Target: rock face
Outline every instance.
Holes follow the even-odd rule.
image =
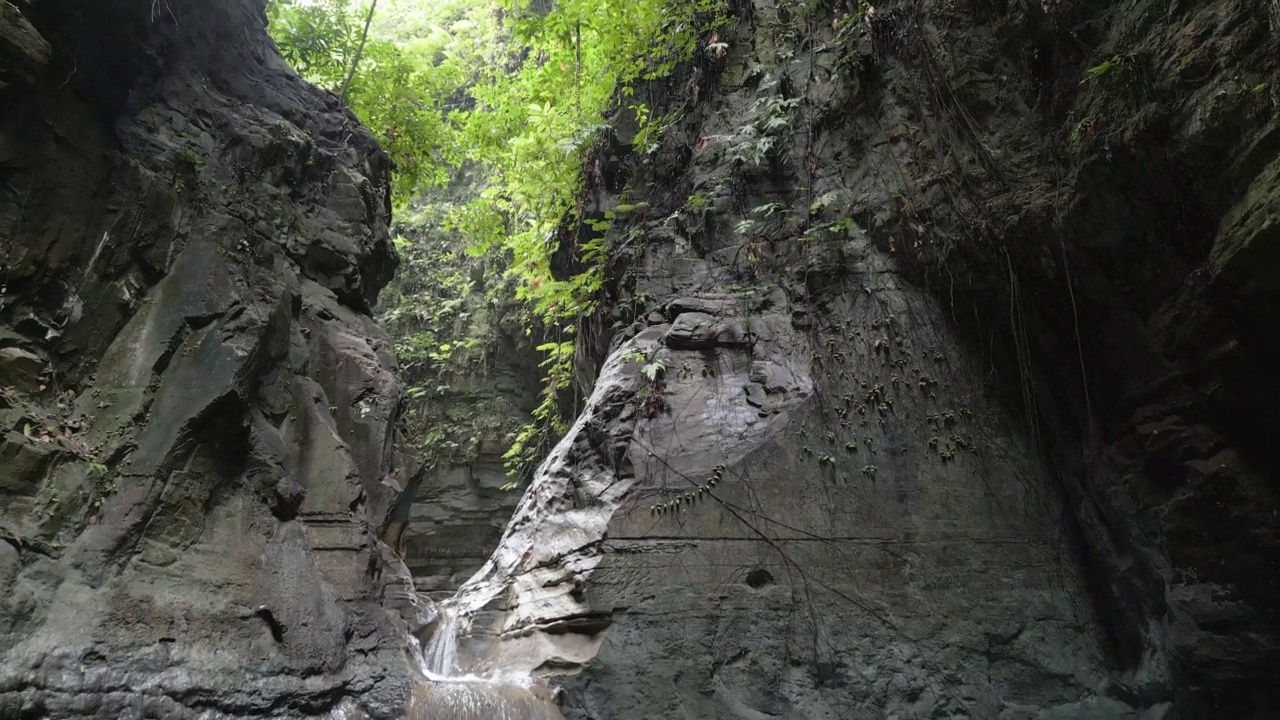
[[[570,688],[571,717],[926,717],[952,711],[976,717],[1034,717],[1042,710],[1076,718],[1083,707],[1128,707],[1094,695],[1106,675],[1103,645],[1072,558],[1049,468],[1037,459],[1023,431],[985,395],[982,368],[971,362],[930,297],[896,282],[884,259],[866,242],[851,242],[849,291],[827,294],[829,325],[811,326],[781,288],[718,292],[736,282],[732,269],[715,261],[656,250],[643,282],[670,299],[657,312],[662,317],[612,353],[585,413],[537,474],[494,558],[460,593],[459,602],[479,619],[473,644],[504,667],[546,674],[586,669]]]
[[[401,220],[394,229],[404,238],[403,265],[382,298],[377,317],[396,340],[404,381],[409,388],[403,433],[409,450],[422,461],[422,473],[403,538],[406,562],[420,591],[448,595],[482,566],[497,543],[520,495],[507,485],[515,482],[505,467],[503,456],[538,404],[543,379],[535,346],[541,341],[525,335],[519,304],[512,298],[498,300],[502,290],[484,286],[484,280],[499,274],[492,266],[494,258],[468,256],[466,239],[437,227],[442,210],[478,191],[463,172],[451,185],[418,198],[422,216]]]
[[[626,113],[615,119],[616,141],[590,155],[587,207],[648,206],[610,229],[615,281],[599,347],[610,349],[588,408],[537,474],[492,560],[459,594],[474,623],[469,645],[478,669],[497,663],[543,674],[567,673],[567,718],[1270,718],[1280,702],[1273,675],[1280,662],[1280,464],[1274,449],[1280,385],[1269,368],[1280,343],[1276,330],[1277,44],[1274,4],[1236,0],[1196,3],[743,3],[687,69],[643,92],[668,128],[658,146],[634,152]]]
[[[409,695],[410,674],[403,650],[404,620],[417,612],[409,575],[378,532],[406,513],[394,440],[403,392],[388,339],[371,319],[370,308],[398,262],[387,236],[387,161],[338,100],[302,82],[285,67],[266,38],[261,0],[0,3],[0,237],[0,496],[0,717],[33,718],[399,717]]]

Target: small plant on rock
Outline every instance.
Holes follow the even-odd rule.
[[[642,417],[649,418],[654,418],[666,409],[665,376],[666,366],[661,359],[648,359],[640,368],[643,384],[638,390],[637,397],[640,403],[640,412]]]

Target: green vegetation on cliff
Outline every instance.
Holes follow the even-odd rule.
[[[533,423],[518,434],[507,457],[513,469],[537,458],[547,430],[563,431],[556,398],[570,382],[576,322],[591,310],[601,281],[601,252],[586,247],[584,269],[566,279],[554,277],[550,266],[558,227],[584,222],[575,212],[574,199],[580,184],[583,152],[601,129],[606,111],[625,106],[647,120],[649,109],[631,99],[634,83],[663,75],[692,55],[718,9],[719,0],[562,0],[553,5],[525,0],[381,0],[374,8],[347,0],[273,0],[269,6],[270,31],[283,55],[306,79],[343,95],[361,121],[373,131],[397,166],[392,199],[403,220],[438,218],[444,228],[464,238],[471,254],[488,256],[490,272],[505,275],[484,284],[495,292],[513,292],[527,310],[526,329],[553,340],[544,344],[546,386]],[[446,212],[421,199],[423,192],[444,185],[465,168],[483,178],[464,202],[452,202]],[[402,338],[401,351],[435,363],[447,363],[461,344],[440,342],[430,349],[427,337]],[[458,269],[441,266],[442,283]],[[400,303],[416,303],[419,298],[403,297]]]

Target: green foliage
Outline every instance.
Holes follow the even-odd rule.
[[[401,280],[394,286],[397,296],[389,299],[392,306],[380,317],[385,326],[394,333],[396,353],[404,372],[443,383],[447,375],[458,370],[458,366],[481,339],[469,331],[476,291],[470,272],[472,268],[457,249],[444,242],[412,242],[401,236],[395,236],[395,243],[405,265],[401,273]],[[445,388],[409,388],[410,396],[423,396]]]
[[[612,106],[630,106],[641,126],[634,145],[637,152],[652,152],[671,118],[652,118],[648,106],[633,99],[635,84],[665,75],[691,57],[720,10],[722,0],[559,0],[549,8],[523,0],[381,0],[369,39],[347,95],[353,111],[375,134],[396,165],[393,199],[397,211],[405,208],[421,189],[440,185],[465,169],[483,179],[469,199],[437,214],[444,229],[466,239],[470,256],[492,259],[485,267],[502,274],[483,283],[490,292],[511,292],[528,307],[527,335],[537,330],[557,341],[541,345],[546,384],[533,424],[520,432],[506,456],[512,470],[537,459],[552,435],[565,431],[559,396],[571,381],[576,320],[592,311],[601,284],[605,249],[599,240],[577,250],[585,270],[567,279],[553,277],[550,264],[560,228],[588,222],[574,212],[585,154],[605,127],[601,118]],[[335,91],[351,67],[367,7],[344,0],[271,0],[268,11],[271,32],[286,59],[307,79]],[[458,350],[425,327],[449,321],[453,308],[445,301],[438,317],[422,318],[421,330],[397,344],[403,362],[444,362]],[[463,285],[446,283],[458,299],[469,295]],[[609,218],[591,223],[594,232],[607,231]]]
[[[660,360],[654,360],[641,366],[641,374],[651,383],[656,383],[661,375],[666,369],[665,363]]]
[[[852,217],[847,217],[827,223],[819,223],[812,226],[803,234],[803,238],[807,240],[822,236],[825,233],[829,233],[838,238],[851,235],[858,226]]]
[[[394,164],[393,203],[402,208],[421,187],[442,184],[448,177],[448,168],[460,161],[463,156],[445,116],[445,103],[459,87],[456,74],[442,73],[396,43],[370,36],[346,97],[354,113],[375,135]],[[268,5],[269,29],[284,59],[309,81],[337,93],[355,57],[367,8],[351,4],[348,0],[272,0]]]
[[[471,90],[476,107],[454,116],[465,145],[474,157],[484,157],[491,184],[479,197],[452,217],[453,228],[470,229],[474,253],[502,250],[510,259],[508,272],[519,280],[517,297],[529,304],[534,320],[559,331],[562,340],[542,347],[547,383],[533,423],[521,432],[505,457],[512,469],[537,459],[553,437],[565,431],[567,423],[559,416],[558,395],[571,383],[575,319],[590,313],[602,283],[603,249],[598,243],[579,250],[587,270],[566,280],[554,279],[549,267],[559,228],[567,217],[571,226],[584,220],[574,214],[574,199],[579,191],[584,153],[602,129],[602,114],[616,102],[630,103],[641,123],[637,150],[649,151],[658,136],[647,107],[630,101],[635,83],[670,73],[676,63],[689,59],[697,46],[699,16],[716,9],[720,0],[563,0],[544,16],[531,13],[526,2],[506,2],[511,43],[507,63],[488,65]],[[592,230],[606,229],[596,221]]]
[[[632,149],[638,156],[651,155],[660,147],[662,138],[666,131],[680,119],[682,113],[674,113],[656,118],[652,116],[650,108],[645,103],[637,103],[628,107],[635,115],[638,126],[638,130],[632,141]]]
[[[643,382],[637,389],[636,398],[640,414],[647,418],[655,417],[667,409],[666,398],[666,373],[669,367],[662,359],[638,349],[632,349],[622,359],[635,365]],[[682,369],[681,376],[691,376],[692,368]]]
[[[818,214],[837,203],[840,197],[840,191],[833,190],[823,194],[815,199],[811,204],[809,210],[810,214]]]
[[[777,79],[767,79],[760,90],[766,94],[754,102],[749,109],[753,116],[753,120],[727,135],[718,135],[710,138],[718,143],[717,152],[726,160],[736,165],[754,168],[761,166],[774,155],[778,142],[793,121],[792,112],[800,102],[799,98],[786,99],[771,93],[777,89]]]
[[[1121,68],[1122,60],[1121,56],[1117,55],[1087,69],[1083,78],[1081,84],[1101,78]]]

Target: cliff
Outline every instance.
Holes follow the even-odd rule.
[[[299,80],[280,60],[265,33],[262,0],[118,0],[88,3],[56,1],[0,5],[0,267],[0,715],[6,718],[259,717],[399,717],[410,688],[402,619],[417,614],[410,577],[391,546],[405,477],[395,446],[403,392],[389,340],[369,311],[398,262],[387,235],[389,163],[338,99]]]
[[[582,209],[607,229],[608,279],[600,312],[582,324],[578,379],[593,390],[576,422],[533,476],[492,554],[456,598],[470,622],[456,654],[465,669],[552,676],[566,718],[1001,718],[1270,718],[1280,700],[1280,529],[1277,354],[1280,8],[1273,0],[856,3],[760,0],[736,4],[688,64],[636,91],[658,120],[644,131],[624,106],[586,156]],[[264,34],[262,0],[52,0],[0,3],[0,439],[0,718],[400,718],[403,711],[553,714],[542,696],[514,685],[414,684],[406,633],[434,629],[398,551],[407,547],[423,588],[446,589],[478,562],[511,499],[494,491],[501,436],[527,412],[529,360],[513,347],[475,348],[481,367],[415,374],[415,417],[408,418],[392,342],[372,315],[398,261],[388,234],[387,160],[338,99],[304,83],[283,65]],[[572,272],[598,224],[563,225],[556,271]],[[425,327],[447,343],[495,320],[473,307],[452,329]],[[439,453],[426,472],[403,456],[410,445]],[[410,276],[399,292],[433,292]]]
[[[658,140],[623,108],[587,158],[585,207],[609,219],[610,300],[588,337],[600,376],[587,410],[538,473],[490,563],[459,595],[481,626],[472,642],[494,657],[536,673],[567,674],[569,718],[1119,718],[1270,717],[1280,699],[1270,678],[1280,664],[1277,422],[1276,329],[1277,6],[1260,2],[862,3],[762,1],[736,4],[729,23],[704,39],[695,62],[635,93],[654,110]],[[564,233],[561,252],[571,258],[591,232]]]

